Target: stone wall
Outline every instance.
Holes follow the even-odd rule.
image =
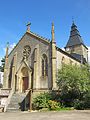
[[[69,56],[57,50],[57,70],[61,68],[63,63],[66,64],[80,65],[80,62]]]
[[[35,88],[39,89],[42,88],[47,88],[52,86],[50,86],[51,76],[51,65],[50,58],[51,60],[50,51],[50,46],[49,42],[45,42],[44,40],[38,39],[34,36],[28,33],[26,33],[18,43],[14,49],[13,49],[9,55],[8,60],[9,66],[9,70],[7,72],[8,78],[5,79],[9,80],[7,79],[12,79],[12,74],[13,58],[16,53],[17,55],[16,59],[16,63],[15,67],[16,71],[17,72],[20,66],[23,59],[23,50],[25,45],[29,45],[31,49],[31,52],[29,57],[27,61],[28,64],[31,68],[35,70],[36,68],[34,69],[34,63],[33,59],[34,51],[37,47],[38,54],[37,52],[38,55],[37,60],[37,82]],[[44,79],[46,80],[42,79],[41,64],[42,54],[43,56],[43,54],[47,54],[46,55],[48,59],[48,76]],[[34,74],[34,71],[33,72]]]

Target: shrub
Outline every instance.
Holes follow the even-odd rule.
[[[83,94],[82,98],[75,101],[74,104],[74,108],[77,109],[81,110],[82,109],[90,109],[90,91],[88,91],[88,92]]]
[[[90,91],[88,91],[83,97],[84,105],[85,109],[90,109]]]
[[[58,102],[52,99],[56,96],[54,93],[54,97],[52,93],[42,93],[40,94],[36,97],[35,97],[33,102],[34,108],[35,109],[39,110],[40,109],[47,110],[46,108],[48,108],[48,110],[55,110],[59,109],[60,107],[60,102]]]
[[[60,96],[59,95],[61,105],[65,107],[73,107],[74,103],[75,100],[80,97],[80,94],[77,90],[73,89],[67,90],[69,89],[63,89],[65,90],[61,91]]]
[[[48,106],[50,110],[56,110],[60,108],[60,103],[52,100],[51,100],[48,101]]]
[[[84,101],[76,100],[74,104],[74,108],[79,110],[83,110],[84,108]]]
[[[34,108],[39,110],[40,109],[44,108],[48,108],[48,102],[51,98],[51,95],[48,93],[41,93],[36,97],[35,97],[33,102]]]

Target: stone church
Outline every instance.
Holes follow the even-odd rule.
[[[6,52],[5,63],[4,74],[3,89],[1,90],[4,95],[6,95],[6,97],[2,97],[4,102],[5,110],[21,109],[20,108],[20,106],[18,104],[22,102],[24,100],[23,108],[24,110],[29,109],[28,106],[30,106],[31,101],[30,103],[31,98],[37,94],[38,93],[46,91],[56,90],[58,89],[56,84],[57,74],[58,69],[62,67],[62,64],[67,64],[78,65],[86,63],[88,59],[87,57],[87,53],[88,49],[84,43],[77,28],[77,27],[73,21],[71,28],[69,39],[65,47],[65,51],[60,48],[56,46],[54,27],[54,23],[52,23],[51,36],[52,36],[51,41],[39,35],[32,32],[31,33],[30,27],[30,23],[28,23],[26,32],[25,33],[11,52],[8,55],[8,51],[9,47],[7,45]],[[26,95],[27,96],[30,90],[32,95],[30,99],[26,99]],[[17,106],[14,105],[16,105],[17,103]]]

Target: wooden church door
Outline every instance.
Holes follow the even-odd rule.
[[[28,88],[28,77],[23,77],[23,91],[27,90]]]

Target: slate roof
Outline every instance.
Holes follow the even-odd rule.
[[[69,57],[81,63],[81,60],[79,59],[77,59],[79,58],[68,53],[60,48],[56,46],[56,49],[60,52]]]
[[[84,43],[77,28],[77,27],[73,21],[71,28],[70,35],[70,36],[65,48],[76,45],[78,45],[82,44],[87,48]]]
[[[81,55],[76,53],[71,53],[72,56],[76,58],[80,61],[84,63],[86,63],[86,59]]]

